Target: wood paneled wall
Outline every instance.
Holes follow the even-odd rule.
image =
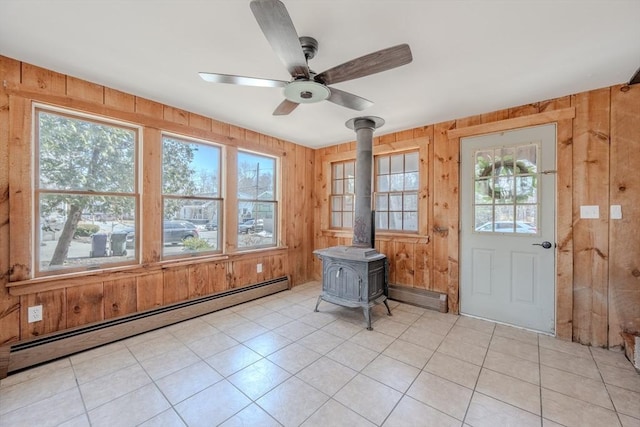
[[[315,152],[308,148],[115,90],[0,56],[0,142],[0,345],[223,291],[287,275],[294,285],[310,280],[313,274],[311,265],[313,218],[312,190]],[[228,233],[226,244],[230,251],[222,256],[161,263],[159,241],[160,218],[146,218],[141,224],[145,238],[140,266],[123,268],[112,271],[69,275],[63,279],[31,279],[30,267],[10,260],[30,257],[28,221],[26,235],[14,232],[25,226],[16,214],[24,210],[20,217],[29,217],[31,203],[29,191],[10,187],[16,176],[28,174],[31,139],[29,121],[32,100],[131,122],[143,127],[143,159],[159,159],[161,131],[164,130],[226,144],[232,156],[239,147],[279,156],[281,169],[280,183],[295,183],[295,187],[280,184],[281,240],[278,248],[237,253],[234,233]],[[160,170],[144,169],[142,203],[147,207],[162,207],[159,195]],[[43,322],[27,323],[27,306],[43,304],[44,318]],[[159,161],[148,161],[146,165],[160,165]],[[262,263],[262,272],[257,274],[257,263]],[[10,152],[21,152],[21,156],[10,156]]]
[[[377,233],[376,246],[390,261],[390,282],[397,285],[426,289],[448,294],[449,311],[457,313],[459,309],[459,269],[466,266],[459,266],[459,175],[460,137],[550,122],[557,122],[557,174],[556,236],[557,246],[556,311],[556,333],[560,338],[598,346],[621,345],[620,326],[623,322],[640,322],[640,86],[631,87],[620,85],[385,135],[374,137],[374,148],[401,141],[403,146],[422,146],[427,156],[421,159],[421,198],[426,199],[427,206],[419,208],[423,224],[416,235]],[[315,247],[320,248],[340,244],[350,244],[351,234],[347,231],[332,230],[328,227],[330,179],[328,163],[335,160],[355,158],[355,142],[319,149],[316,154],[316,189],[317,193]],[[599,205],[600,219],[580,219],[581,205]],[[609,204],[622,205],[623,218],[619,220],[609,218]],[[320,264],[315,262],[315,278],[320,278]]]
[[[331,230],[328,226],[329,212],[330,161],[355,157],[355,142],[313,150],[178,109],[0,56],[0,163],[0,344],[11,342],[265,280],[287,274],[295,284],[320,277],[320,263],[312,254],[313,249],[351,243],[351,232]],[[225,144],[280,154],[282,161],[282,248],[215,258],[205,261],[161,265],[157,248],[142,253],[142,266],[137,269],[23,286],[11,287],[10,276],[20,275],[20,267],[10,265],[10,203],[24,203],[23,196],[10,195],[9,182],[17,167],[9,157],[10,145],[25,143],[9,134],[10,94],[103,114],[117,113],[144,126],[145,139],[154,139],[162,128],[203,138],[222,138]],[[374,139],[374,151],[381,153],[416,148],[420,150],[420,231],[412,236],[378,233],[375,246],[388,256],[391,265],[390,280],[395,284],[447,293],[451,312],[458,312],[459,244],[459,134],[468,128],[482,133],[483,125],[510,123],[513,119],[558,121],[556,330],[559,337],[599,346],[620,345],[620,324],[640,319],[640,87],[617,86],[388,134],[381,128]],[[26,324],[26,306],[41,303],[46,311],[45,322]],[[579,219],[581,205],[599,205],[601,217],[597,220]],[[622,205],[623,219],[609,219],[609,204]],[[573,108],[574,116],[557,118],[554,113]],[[147,223],[144,234],[150,236],[157,227]],[[263,263],[263,273],[256,273],[255,263]],[[143,202],[152,205],[159,202],[152,198]]]

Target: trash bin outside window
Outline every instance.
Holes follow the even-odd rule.
[[[112,256],[127,256],[126,243],[127,233],[112,233],[110,241],[111,253]]]
[[[107,237],[108,237],[106,233],[96,233],[91,236],[91,246],[90,257],[104,257],[108,256],[107,247]]]

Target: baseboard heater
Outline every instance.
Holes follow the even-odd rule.
[[[284,276],[279,278],[244,287],[231,290],[212,295],[165,306],[106,321],[45,335],[11,345],[0,347],[0,379],[5,378],[9,373],[116,341],[203,315],[289,289],[290,280]]]
[[[440,293],[427,290],[389,284],[388,289],[388,298],[401,302],[441,312],[446,313],[448,309],[447,302],[447,295]]]

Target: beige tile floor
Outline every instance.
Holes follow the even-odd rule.
[[[564,342],[550,337],[476,319],[434,312],[392,301],[393,317],[386,316],[382,306],[374,310],[374,331],[366,331],[361,310],[349,309],[322,302],[320,314],[312,312],[321,286],[314,282],[271,296],[23,371],[0,381],[0,426],[7,426],[280,426],[573,426],[640,426],[640,377],[621,353]]]

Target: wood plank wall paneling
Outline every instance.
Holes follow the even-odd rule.
[[[289,274],[294,285],[320,277],[320,262],[311,254],[314,248],[351,244],[350,233],[329,231],[327,190],[331,173],[325,159],[355,151],[355,141],[314,150],[252,131],[0,56],[0,71],[6,83],[0,87],[0,345],[102,319],[108,319],[263,280]],[[172,131],[191,132],[198,137],[216,135],[226,139],[228,160],[233,164],[238,147],[282,153],[280,190],[283,195],[280,210],[284,250],[248,254],[202,263],[187,263],[106,280],[71,280],[63,287],[48,283],[43,290],[16,297],[10,294],[6,285],[10,279],[30,277],[28,263],[10,262],[29,258],[26,248],[9,241],[9,229],[31,228],[28,223],[12,220],[21,211],[30,212],[30,202],[10,192],[10,177],[29,172],[24,148],[16,160],[8,151],[30,142],[28,106],[9,94],[17,92],[45,95],[50,103],[57,97],[96,106],[96,111],[116,111],[148,119],[155,125],[144,128],[143,162],[153,163],[161,151],[159,125],[167,123]],[[398,149],[397,142],[423,138],[428,144],[424,160],[421,155],[421,197],[426,198],[425,217],[419,220],[426,233],[421,239],[379,235],[375,246],[389,257],[392,283],[448,293],[451,312],[458,311],[458,179],[459,145],[448,138],[447,131],[575,107],[576,117],[558,123],[557,333],[560,337],[598,345],[620,345],[619,323],[639,313],[640,249],[637,237],[640,220],[639,149],[640,87],[616,86],[374,137],[374,145]],[[159,225],[145,222],[141,224],[146,243],[151,242],[141,260],[151,266],[161,258]],[[601,218],[597,220],[580,220],[579,207],[588,204],[599,205]],[[46,320],[30,324],[26,320],[27,306],[42,304]],[[161,170],[146,173],[142,189],[157,185]],[[609,220],[609,203],[622,205],[623,219]],[[143,193],[142,205],[161,207],[161,197]],[[234,206],[232,195],[225,205],[228,217]],[[235,249],[233,236],[226,236],[226,244]],[[263,263],[263,273],[257,273],[256,263]],[[233,176],[235,166],[229,163],[227,171]]]
[[[640,324],[640,180],[640,85],[633,86],[615,86],[611,88],[611,140],[610,163],[610,204],[622,206],[622,219],[611,219],[609,230],[609,275],[608,279],[609,317],[609,344],[616,344],[620,342],[621,324],[626,323],[625,327],[639,329]]]
[[[0,345],[103,320],[127,315],[161,306],[289,275],[292,283],[303,283],[313,278],[312,255],[314,222],[312,190],[314,186],[314,150],[159,103],[0,56],[0,73],[4,80],[0,92]],[[30,238],[10,242],[9,234],[30,236],[31,199],[25,186],[31,173],[30,99],[42,102],[52,103],[138,124],[142,130],[141,165],[145,167],[141,182],[142,197],[137,206],[145,206],[145,211],[161,211],[161,137],[163,129],[227,144],[227,173],[234,176],[236,151],[243,148],[281,155],[280,167],[286,182],[296,182],[294,194],[287,194],[287,185],[282,186],[282,204],[296,210],[296,225],[282,221],[283,229],[281,233],[289,247],[234,254],[236,243],[231,236],[230,255],[223,259],[186,261],[163,267],[158,264],[162,256],[160,219],[155,216],[146,217],[138,223],[144,243],[141,255],[142,268],[132,274],[125,271],[108,276],[75,277],[57,281],[49,279],[32,286],[20,296],[12,296],[6,284],[10,281],[30,279]],[[43,304],[44,322],[27,323],[27,307]],[[224,201],[231,229],[236,229],[233,196]],[[262,273],[257,273],[256,263],[262,263]]]
[[[0,345],[17,341],[20,335],[20,297],[11,296],[6,285],[9,280],[10,261],[8,256],[10,249],[8,236],[9,236],[10,215],[9,182],[10,171],[9,166],[9,143],[10,137],[8,124],[10,120],[9,109],[9,96],[6,88],[10,84],[14,86],[20,83],[21,66],[19,62],[0,56],[0,74],[8,84],[0,84]]]
[[[458,174],[459,144],[456,139],[452,142],[447,135],[449,129],[462,135],[467,127],[490,125],[493,130],[504,128],[500,122],[511,119],[520,120],[521,126],[550,122],[556,111],[560,118],[557,122],[557,224],[556,335],[563,339],[604,346],[616,346],[622,343],[619,333],[622,321],[640,318],[640,241],[637,237],[640,226],[640,188],[639,182],[640,158],[640,87],[616,86],[458,119],[421,128],[420,132],[432,141],[428,148],[427,170],[421,181],[428,180],[426,215],[429,242],[425,244],[408,244],[402,236],[377,236],[376,248],[387,255],[391,266],[390,281],[397,285],[428,289],[450,295],[449,308],[454,313],[458,306],[458,270],[457,260],[458,250]],[[330,182],[330,162],[336,160],[336,154],[350,152],[354,142],[319,149],[316,156],[316,228],[315,232],[316,248],[347,244],[344,231],[332,232],[328,225],[328,186]],[[600,220],[579,219],[580,205],[599,205]],[[393,134],[377,136],[374,144],[391,144],[410,135],[409,130]],[[609,220],[609,203],[622,205],[623,216],[622,220]],[[321,267],[317,264],[313,274],[320,280]],[[575,118],[568,116],[567,109],[575,107]]]
[[[576,109],[576,116],[574,121],[573,164],[574,269],[573,338],[577,341],[598,346],[607,345],[608,297],[607,289],[608,273],[609,155],[609,119],[610,91],[608,88],[574,95],[571,100]],[[580,207],[594,205],[599,207],[599,219],[580,219]]]

